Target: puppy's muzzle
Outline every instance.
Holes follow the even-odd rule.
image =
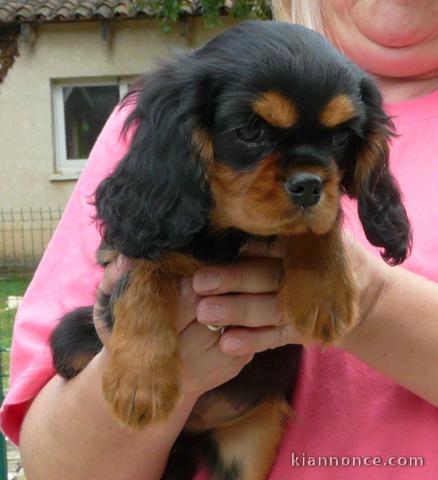
[[[287,179],[285,183],[285,188],[294,204],[301,207],[311,207],[317,204],[321,197],[323,186],[322,180],[318,175],[307,173],[301,173],[292,176]]]

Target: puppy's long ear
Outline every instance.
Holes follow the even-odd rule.
[[[353,170],[344,177],[343,184],[348,194],[357,198],[359,216],[368,240],[372,244],[382,248],[381,254],[385,261],[394,265],[403,262],[409,253],[412,241],[409,221],[402,200],[400,191],[396,181],[389,170],[388,160],[389,154],[389,147],[388,143],[394,134],[394,127],[392,122],[382,109],[382,99],[380,93],[374,83],[369,78],[364,78],[361,87],[361,94],[366,110],[365,136],[359,140],[355,147],[356,157]]]
[[[196,86],[192,82],[189,69],[184,67],[180,59],[174,63],[164,66],[155,73],[145,78],[137,100],[137,106],[128,119],[127,126],[135,130],[129,152],[112,175],[103,181],[97,189],[95,200],[98,220],[102,223],[104,240],[111,246],[129,257],[156,259],[166,252],[184,247],[204,226],[209,203],[209,195],[203,181],[203,167],[192,151],[192,141],[196,111]]]

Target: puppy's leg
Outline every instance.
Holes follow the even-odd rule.
[[[323,344],[331,344],[347,330],[355,324],[358,318],[358,298],[356,285],[346,257],[342,241],[340,228],[337,224],[334,229],[325,235],[305,234],[281,238],[285,252],[284,261],[285,276],[280,293],[280,298],[286,317],[293,322],[302,335],[305,341],[318,341]]]
[[[71,379],[84,369],[91,360],[102,348],[102,344],[95,330],[93,319],[93,306],[79,308],[65,315],[53,332],[50,338],[50,344],[52,352],[53,364],[58,374],[67,379]]]
[[[178,254],[172,254],[168,259],[157,264],[144,260],[137,260],[129,273],[124,290],[118,292],[112,308],[113,329],[108,348],[110,355],[107,368],[103,376],[103,393],[118,418],[132,426],[141,426],[151,422],[164,420],[171,412],[179,396],[180,370],[180,361],[178,349],[178,334],[174,326],[178,296],[178,275],[193,273],[195,268],[193,260]]]
[[[217,445],[217,463],[212,466],[215,480],[265,480],[275,460],[279,443],[283,432],[284,424],[290,412],[289,406],[283,398],[273,397],[265,400],[247,414],[226,425],[212,431],[212,436]]]

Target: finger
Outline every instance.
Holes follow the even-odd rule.
[[[111,294],[111,293],[119,279],[132,267],[132,260],[119,253],[115,261],[110,262],[105,269],[105,271],[101,282],[99,286],[99,291],[107,295]]]
[[[220,337],[220,333],[211,331],[206,326],[194,321],[185,328],[180,334],[180,356],[183,358],[196,351],[196,352],[200,351],[204,352],[210,349],[213,345],[217,343]]]
[[[251,239],[240,249],[240,255],[248,257],[261,257],[282,258],[283,256],[282,246],[278,240],[272,240],[272,241],[257,239]]]
[[[191,277],[185,277],[180,280],[179,289],[180,294],[178,299],[177,308],[177,312],[175,320],[175,325],[178,332],[183,331],[190,323],[196,319],[197,306],[200,298],[194,291],[192,285],[193,282]]]
[[[238,366],[239,370],[245,365],[251,361],[254,355],[255,354],[251,352],[246,354],[238,355],[234,355],[224,354],[220,345],[220,341],[218,340],[207,350],[203,352],[202,361],[210,368],[220,368],[224,370],[227,368],[234,368]],[[222,374],[225,372],[221,372],[221,376]],[[236,375],[238,372],[236,370]]]
[[[235,292],[244,293],[272,293],[278,291],[283,275],[283,265],[281,259],[269,258],[242,258],[232,265],[227,267],[221,266],[211,266],[202,268],[196,272],[193,278],[193,287],[195,292],[199,294],[218,294]]]
[[[252,360],[253,354],[237,356],[225,355],[220,349],[217,341],[212,347],[205,351],[193,351],[185,357],[183,357],[183,366],[181,383],[185,392],[195,392],[199,395],[220,385],[228,381],[238,375],[242,368]]]
[[[237,366],[241,367],[252,359],[253,354],[239,356],[225,355],[219,347],[220,334],[217,332],[212,332],[204,326],[195,321],[188,326],[180,335],[180,353],[183,364],[192,366],[192,368],[198,372],[204,372],[204,376],[222,377],[227,376],[226,369],[233,369]],[[221,383],[227,379],[223,378]],[[200,375],[202,381],[203,375]]]
[[[238,295],[224,295],[202,298],[198,304],[197,311],[197,317],[198,321],[205,325],[224,326],[237,326],[254,327],[277,326],[283,324],[285,318],[279,307],[278,298],[276,294],[240,294]]]
[[[219,342],[221,350],[225,353],[231,355],[245,355],[259,352],[275,348],[289,344],[301,344],[302,342],[298,333],[295,329],[293,325],[289,323],[278,327],[246,328],[231,328],[225,331],[221,337]]]

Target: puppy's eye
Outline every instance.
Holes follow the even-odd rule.
[[[332,142],[335,147],[339,147],[344,146],[347,142],[349,138],[349,132],[347,131],[339,131],[341,132],[336,132],[332,137]]]
[[[242,141],[246,143],[259,143],[264,138],[265,134],[265,130],[263,126],[259,123],[254,123],[241,128],[235,129],[234,132],[237,137]]]

